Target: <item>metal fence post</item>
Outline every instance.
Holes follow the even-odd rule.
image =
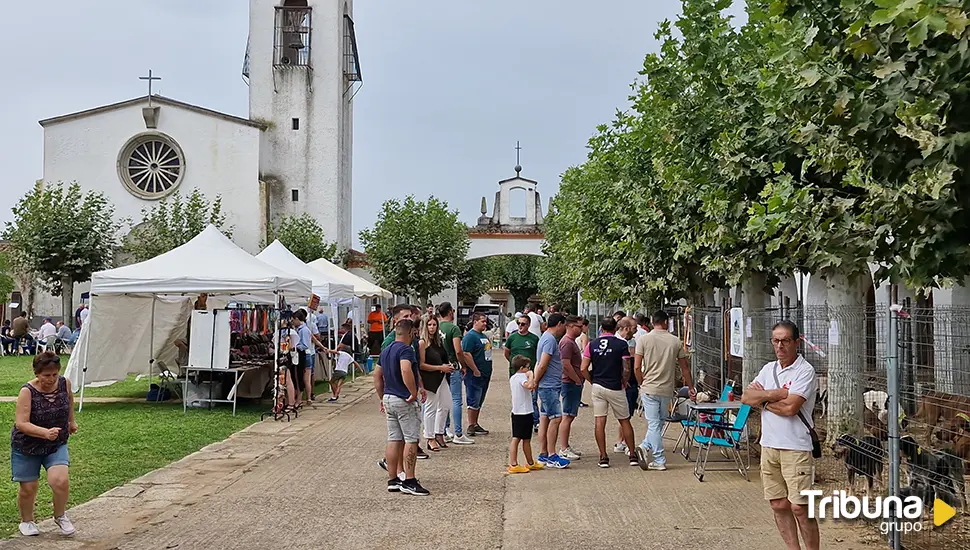
[[[887,352],[887,386],[889,397],[888,439],[889,469],[889,495],[898,497],[900,493],[899,480],[901,465],[899,446],[899,407],[900,403],[899,396],[898,332],[898,316],[901,310],[899,305],[891,305],[889,313],[889,328]],[[890,524],[888,543],[895,550],[901,550],[901,539],[897,523],[899,518],[893,518]]]

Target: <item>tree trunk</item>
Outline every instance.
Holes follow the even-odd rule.
[[[72,318],[74,297],[73,296],[73,280],[69,277],[64,277],[61,282],[62,315],[62,319],[66,325],[71,326],[73,323]]]
[[[736,381],[744,388],[753,381],[766,363],[774,359],[770,349],[770,330],[771,320],[765,310],[768,297],[764,290],[766,279],[762,273],[756,273],[749,275],[741,284],[741,305],[743,316],[743,361],[742,380]]]
[[[840,435],[848,433],[860,434],[862,429],[862,394],[865,365],[864,351],[866,347],[865,336],[866,332],[865,313],[867,276],[848,277],[844,272],[826,275],[828,324],[828,380],[827,433],[829,442],[834,442]]]

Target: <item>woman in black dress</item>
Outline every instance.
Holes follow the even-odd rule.
[[[444,436],[448,413],[452,403],[449,383],[444,382],[445,378],[453,372],[454,368],[448,361],[448,355],[444,347],[437,316],[428,315],[423,318],[419,346],[420,355],[419,366],[423,385],[427,393],[427,399],[424,405],[424,435],[427,440],[428,449],[434,452],[446,447]]]

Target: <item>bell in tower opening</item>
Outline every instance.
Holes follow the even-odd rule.
[[[282,6],[276,8],[276,18],[274,47],[275,51],[275,65],[282,66],[310,66],[310,48],[311,8],[307,6],[306,0],[285,0]]]

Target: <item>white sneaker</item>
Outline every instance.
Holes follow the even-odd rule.
[[[449,429],[446,429],[446,439],[450,442],[454,437],[455,436],[453,431]]]
[[[625,443],[621,442],[622,443],[617,443],[615,444],[613,449],[615,453],[621,453],[625,454],[629,451]]]
[[[558,455],[569,460],[578,460],[582,457],[573,451],[568,446],[567,448],[559,450]]]
[[[475,443],[475,441],[467,436],[463,434],[455,437],[452,441],[453,444],[458,445],[470,445]]]
[[[570,445],[569,447],[568,445],[567,450],[570,452],[578,456],[578,457],[582,457],[583,455],[583,453],[574,449],[572,449]]]
[[[40,532],[38,527],[35,522],[21,522],[19,525],[19,529],[20,533],[24,536],[38,536]]]
[[[64,515],[54,518],[55,522],[60,529],[62,535],[69,536],[75,534],[75,527],[65,513]]]
[[[665,464],[661,464],[654,462],[650,462],[647,467],[649,470],[660,471],[666,471],[667,469],[666,465]]]

